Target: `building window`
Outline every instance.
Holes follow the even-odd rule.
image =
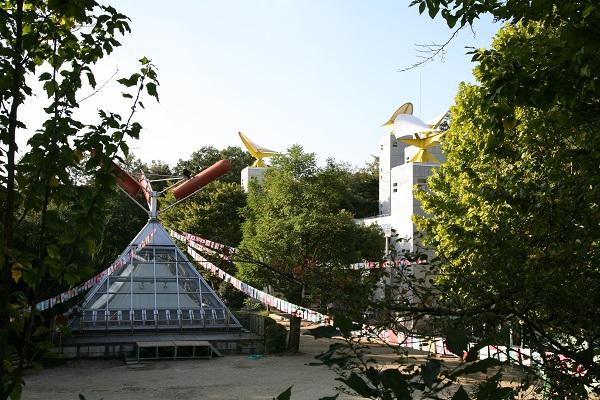
[[[397,192],[397,188],[394,188],[393,191],[395,194]]]
[[[382,145],[384,144],[380,145],[380,150],[383,150],[384,149],[384,145]]]
[[[394,182],[393,185],[393,187],[397,187],[397,182]]]
[[[396,141],[394,141],[392,145],[393,147],[397,147],[398,145]]]

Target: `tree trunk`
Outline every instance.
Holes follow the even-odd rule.
[[[290,315],[290,327],[288,341],[288,352],[295,353],[299,352],[300,338],[300,334],[301,318],[293,315]]]

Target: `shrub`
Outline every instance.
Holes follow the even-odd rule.
[[[279,324],[271,318],[265,316],[264,321],[264,325],[265,331],[264,336],[265,348],[265,352],[273,354],[278,353],[285,351],[287,342],[287,329],[283,326]]]

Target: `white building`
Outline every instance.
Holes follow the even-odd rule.
[[[259,184],[261,182],[267,170],[267,167],[259,167],[251,166],[244,168],[241,172],[241,185],[246,193],[249,191],[249,185],[251,180],[258,180]]]
[[[421,148],[404,143],[401,139],[410,137],[397,138],[393,131],[380,139],[379,148],[379,216],[365,218],[359,221],[368,225],[376,223],[383,228],[391,228],[395,234],[398,241],[391,239],[397,251],[404,249],[412,252],[417,250],[414,240],[416,232],[412,217],[423,213],[415,196],[415,189],[419,187],[423,188],[427,183],[427,177],[431,175],[432,169],[440,164],[436,162],[416,162],[410,161]],[[443,161],[444,157],[438,144],[432,147],[427,148],[427,152],[438,160]]]

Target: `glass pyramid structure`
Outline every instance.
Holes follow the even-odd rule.
[[[112,330],[116,331],[181,330],[240,330],[241,325],[192,264],[175,244],[163,226],[152,218],[130,244],[121,256],[125,255],[153,232],[152,240],[118,271],[106,277],[90,290],[83,303],[78,316],[70,326],[79,333]]]

